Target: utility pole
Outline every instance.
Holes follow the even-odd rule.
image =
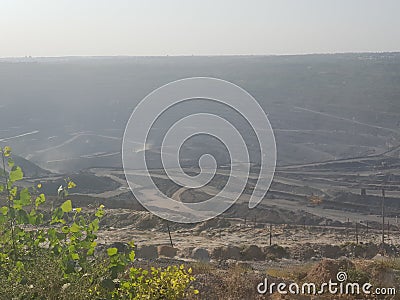
[[[384,207],[385,203],[385,191],[386,190],[382,189],[382,201],[381,205],[382,213],[382,245],[384,245],[385,238],[384,234],[385,228],[385,211]]]
[[[167,228],[169,236],[171,247],[173,247],[173,244],[171,234],[169,225],[169,221],[167,221]]]
[[[356,240],[356,244],[360,243],[359,242],[358,233],[358,224],[356,221],[355,226]]]
[[[390,233],[390,222],[388,219],[387,224],[387,238],[390,239],[390,235],[389,237]]]
[[[270,223],[269,237],[269,244],[271,247],[272,243],[272,226]]]

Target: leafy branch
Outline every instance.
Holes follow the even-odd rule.
[[[21,188],[15,184],[24,177],[22,169],[14,164],[9,147],[0,148],[3,166],[1,170],[4,184],[0,184],[0,194],[5,193],[6,205],[0,207],[0,286],[5,287],[11,286],[11,292],[5,288],[0,291],[0,298],[15,292],[15,299],[180,299],[188,295],[199,294],[191,286],[191,282],[195,280],[191,273],[191,269],[187,269],[183,266],[170,266],[165,269],[151,267],[149,270],[133,267],[135,259],[134,244],[130,243],[131,250],[127,253],[120,253],[117,248],[108,248],[102,253],[97,246],[97,234],[100,222],[105,213],[105,207],[101,204],[92,214],[79,207],[74,207],[72,201],[63,199],[63,203],[52,211],[48,221],[44,216],[42,207],[46,202],[46,196],[40,192],[41,184],[31,188]],[[41,271],[44,267],[53,268],[57,274],[49,274],[46,280],[37,280],[44,276]],[[75,188],[76,184],[67,178],[64,196],[68,197],[68,190]],[[59,278],[58,282],[52,282],[55,278]]]

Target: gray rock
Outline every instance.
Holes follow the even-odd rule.
[[[214,248],[211,254],[212,257],[216,259],[228,260],[229,259],[240,260],[241,258],[240,248],[235,246],[229,246],[225,247],[220,247]]]
[[[191,257],[197,260],[206,262],[210,261],[210,258],[209,253],[206,249],[197,247],[198,248],[193,249]]]
[[[255,245],[250,245],[249,247],[245,248],[242,252],[242,256],[244,260],[249,260],[260,261],[265,260],[265,255],[261,249],[257,246]]]
[[[155,246],[151,245],[147,246],[143,246],[136,250],[136,256],[137,258],[150,259],[154,259],[158,258],[158,254],[157,249]]]
[[[157,255],[166,257],[171,258],[175,257],[177,254],[177,249],[172,247],[168,245],[161,245],[157,247],[158,253],[159,254]]]

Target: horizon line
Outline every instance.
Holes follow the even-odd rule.
[[[400,54],[400,49],[395,51],[365,51],[357,52],[359,51],[339,52],[321,52],[299,53],[290,54],[286,53],[282,54],[183,54],[171,55],[167,54],[161,55],[66,55],[44,56],[1,56],[0,59],[46,59],[69,58],[149,58],[182,57],[266,57],[289,56],[299,56],[322,55],[329,55],[352,54]]]

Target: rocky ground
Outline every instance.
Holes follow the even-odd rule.
[[[355,281],[371,280],[378,286],[398,286],[400,282],[397,276],[400,265],[398,258],[400,250],[400,225],[398,221],[400,192],[400,170],[399,147],[383,154],[301,165],[279,167],[267,196],[256,209],[249,209],[247,204],[251,188],[247,188],[236,204],[219,217],[197,224],[182,224],[168,223],[144,210],[129,190],[122,169],[95,168],[70,176],[76,183],[84,187],[68,195],[75,205],[90,211],[100,204],[106,205],[106,214],[101,222],[98,243],[103,247],[113,245],[122,251],[127,250],[127,243],[133,240],[136,244],[137,264],[147,267],[154,265],[164,266],[183,263],[193,266],[197,279],[196,284],[202,294],[201,299],[280,299],[278,294],[258,296],[255,287],[267,276],[278,282],[303,282],[307,280],[334,279],[338,270],[344,268]],[[196,192],[172,185],[162,172],[155,170],[154,174],[161,190],[176,200],[184,202],[196,199],[206,199],[214,194],[214,186]],[[62,182],[63,176],[52,176],[26,180],[25,185],[32,185],[41,182],[45,192],[51,194]],[[385,205],[384,245],[382,247],[382,228],[381,219],[382,189],[386,190]],[[153,197],[155,192],[144,186],[138,186],[146,196]],[[216,187],[226,176],[224,169],[218,173]],[[292,296],[284,299],[323,299],[323,297],[296,297]],[[56,197],[50,195],[49,200],[57,202]],[[137,178],[144,175],[137,171]],[[336,299],[328,296],[324,299]]]
[[[192,250],[198,248],[205,249],[211,259],[227,259],[234,258],[238,260],[245,259],[242,255],[247,247],[256,247],[264,253],[257,257],[250,257],[246,260],[263,261],[267,259],[275,259],[290,258],[303,261],[308,260],[316,260],[324,257],[329,258],[338,258],[342,256],[353,258],[373,258],[380,250],[382,234],[379,228],[368,228],[360,225],[356,228],[354,224],[339,224],[342,226],[283,224],[274,224],[254,223],[254,221],[226,218],[218,218],[196,224],[170,224],[147,212],[124,209],[109,209],[101,224],[102,229],[99,233],[99,242],[105,244],[116,243],[127,243],[133,240],[139,246],[160,246],[172,244],[176,250],[176,257],[189,258]],[[397,255],[397,247],[400,243],[400,231],[394,223],[389,229],[385,228],[385,250],[388,255]],[[234,257],[225,257],[217,251],[227,247],[235,248],[237,253],[243,253]],[[171,241],[168,232],[168,226],[171,232]]]
[[[377,287],[398,287],[400,283],[400,262],[398,258],[400,250],[400,232],[394,225],[385,233],[386,243],[381,246],[381,230],[362,227],[358,228],[356,236],[355,227],[350,224],[340,224],[341,226],[301,225],[277,225],[259,224],[249,221],[225,218],[215,219],[198,224],[188,225],[169,224],[173,246],[171,246],[166,222],[146,212],[140,212],[123,209],[110,209],[102,221],[102,229],[99,233],[99,243],[103,245],[112,245],[123,251],[128,250],[127,243],[135,240],[137,257],[136,264],[145,268],[151,265],[164,266],[183,263],[193,268],[197,279],[195,285],[200,291],[202,297],[197,299],[339,299],[331,295],[322,295],[317,296],[307,295],[285,297],[277,293],[262,295],[258,295],[256,287],[267,276],[271,282],[299,283],[310,282],[318,283],[322,280],[335,280],[338,271],[344,271],[353,282],[369,282]],[[382,298],[363,295],[359,296],[341,296],[340,299],[398,299],[393,295],[388,295]]]

